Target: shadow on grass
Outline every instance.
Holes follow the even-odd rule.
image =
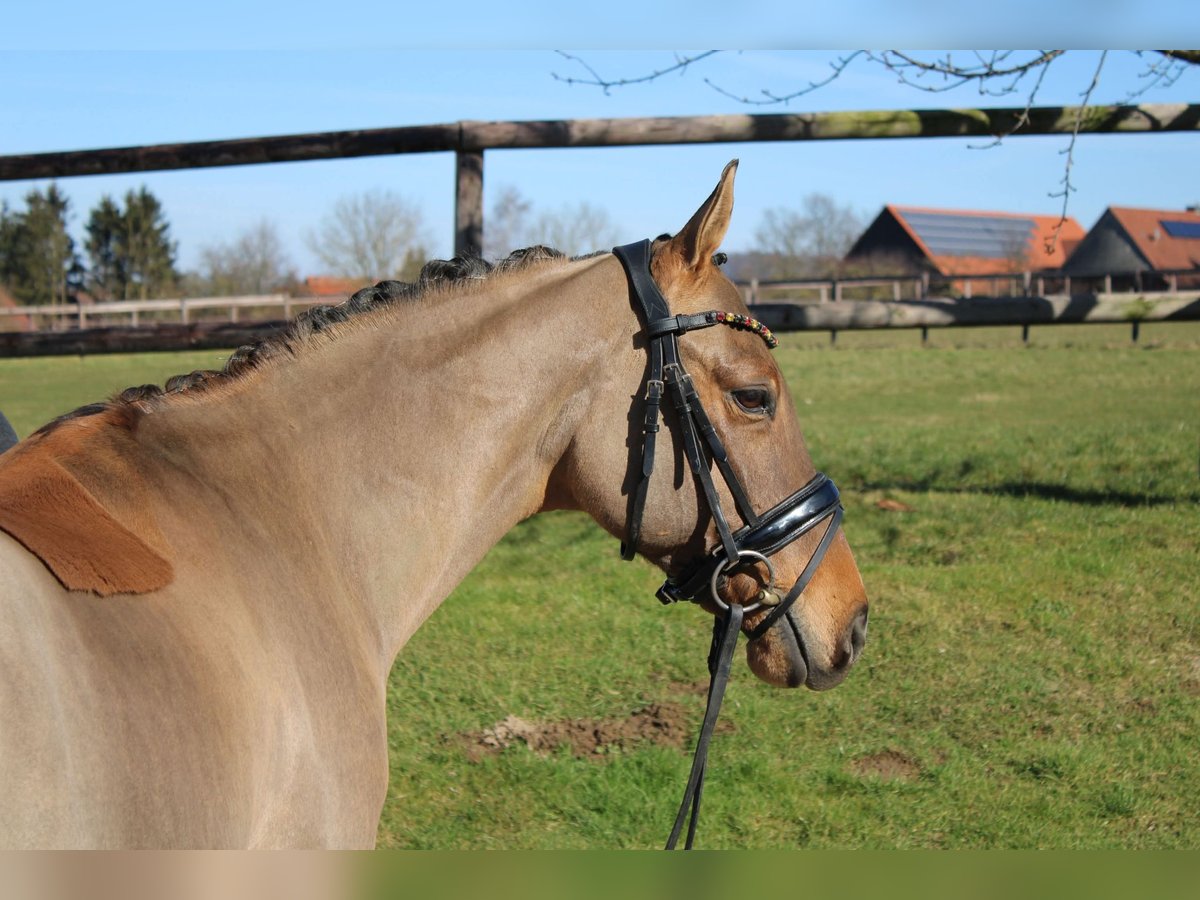
[[[1096,490],[1075,488],[1066,485],[1037,482],[1007,482],[994,485],[971,486],[958,484],[947,484],[940,478],[917,479],[902,479],[863,481],[854,486],[861,490],[899,490],[915,492],[932,491],[946,493],[975,494],[1015,497],[1030,497],[1093,506],[1150,507],[1200,501],[1200,493],[1192,491],[1174,495],[1163,495],[1103,489]]]

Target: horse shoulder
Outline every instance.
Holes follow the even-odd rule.
[[[0,528],[40,559],[65,588],[107,596],[119,593],[144,593],[165,587],[173,579],[172,553],[159,528],[151,504],[151,487],[140,469],[137,442],[116,410],[65,423],[27,440],[0,457]]]

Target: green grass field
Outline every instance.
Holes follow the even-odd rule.
[[[769,688],[738,662],[712,753],[698,844],[703,847],[1181,848],[1200,845],[1200,587],[1200,323],[1145,325],[1137,347],[1124,326],[1036,327],[1026,348],[1016,328],[933,332],[927,348],[913,332],[842,333],[834,350],[824,334],[784,336],[779,350],[816,462],[840,484],[847,509],[845,528],[872,597],[870,637],[863,658],[842,687],[824,694]],[[690,745],[701,715],[709,621],[695,608],[660,606],[651,596],[660,579],[648,565],[620,563],[616,542],[579,515],[553,513],[515,528],[419,632],[395,663],[389,701],[393,780],[379,833],[380,846],[419,848],[657,848],[665,838],[688,770]],[[128,386],[220,362],[212,353],[0,361],[0,405],[22,435],[60,412]],[[495,726],[512,716],[555,734],[609,736],[579,755],[569,745],[535,750]],[[683,748],[666,741],[617,740],[647,707],[686,732]],[[479,736],[489,730],[502,748],[479,750]],[[909,509],[880,508],[885,498]]]

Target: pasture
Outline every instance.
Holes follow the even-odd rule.
[[[832,349],[827,334],[783,335],[777,355],[791,386],[814,459],[840,485],[847,510],[845,527],[872,599],[870,635],[863,658],[842,686],[828,693],[777,690],[758,682],[738,659],[714,743],[697,846],[757,848],[1181,848],[1200,844],[1200,760],[1193,749],[1200,730],[1200,477],[1200,323],[1145,325],[1135,347],[1125,326],[1037,327],[1027,348],[1015,328],[933,332],[926,348],[912,332],[842,334]],[[661,578],[646,564],[619,561],[616,541],[579,515],[551,514],[525,522],[500,543],[403,650],[392,673],[389,703],[391,786],[379,832],[379,846],[415,848],[641,848],[661,846],[682,792],[702,705],[710,620],[692,607],[660,607],[652,595]],[[220,363],[219,353],[0,360],[0,406],[22,436],[57,414],[133,385]]]

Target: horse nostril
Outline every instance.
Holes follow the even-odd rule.
[[[834,670],[840,672],[846,670],[854,663],[861,652],[866,642],[868,613],[865,606],[856,616],[842,640],[839,653],[834,663]]]
[[[859,613],[852,624],[849,637],[851,648],[849,656],[850,661],[854,661],[861,652],[866,642],[868,627],[868,611],[865,606]]]

